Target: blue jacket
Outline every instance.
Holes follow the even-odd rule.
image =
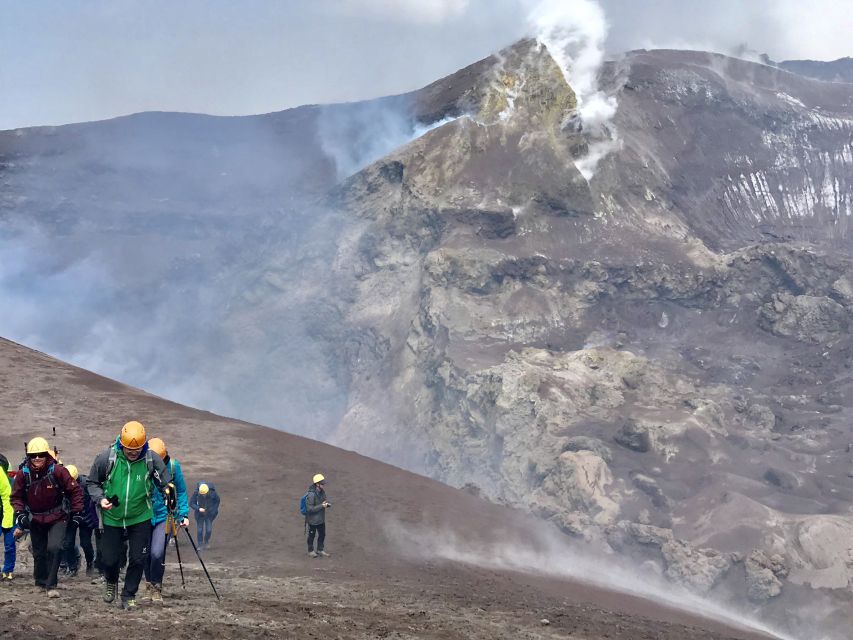
[[[189,513],[189,509],[185,479],[179,461],[170,457],[167,466],[177,491],[177,511],[176,516],[178,520],[188,517]],[[152,497],[153,514],[152,525],[156,525],[166,520],[168,514],[164,494],[160,491],[155,491]]]
[[[203,517],[213,520],[217,517],[220,503],[220,499],[213,483],[209,482],[199,482],[191,499],[190,505],[195,512],[196,519]],[[201,495],[198,489],[203,484],[207,484],[210,492],[206,495]],[[199,514],[199,508],[205,508],[205,513]]]

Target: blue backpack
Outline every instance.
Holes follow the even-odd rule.
[[[310,492],[306,492],[300,499],[300,512],[303,516],[307,516],[308,512],[307,511],[307,497]]]

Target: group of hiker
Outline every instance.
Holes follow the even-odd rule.
[[[26,459],[15,469],[10,469],[8,459],[0,454],[0,502],[4,548],[2,582],[13,581],[16,558],[16,541],[29,533],[33,562],[33,574],[36,586],[44,590],[48,598],[60,597],[57,588],[60,565],[64,565],[66,575],[75,576],[80,565],[76,542],[79,538],[86,564],[86,575],[101,574],[104,582],[104,601],[111,604],[117,597],[120,572],[126,565],[124,582],[119,596],[122,609],[137,608],[137,591],[144,575],[146,584],[144,597],[154,602],[162,601],[162,584],[165,568],[165,553],[171,537],[177,536],[178,530],[189,526],[189,510],[193,508],[197,529],[197,549],[206,549],[210,543],[214,521],[218,515],[220,500],[212,482],[199,482],[188,500],[186,482],[179,461],[170,455],[164,441],[159,438],[148,439],[143,424],[132,420],[124,425],[114,443],[96,457],[88,476],[80,474],[74,465],[63,465],[56,450],[42,437],[34,437],[26,444]]]

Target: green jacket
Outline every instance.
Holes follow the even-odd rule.
[[[128,461],[120,444],[117,439],[115,445],[97,457],[92,467],[87,483],[93,500],[99,503],[101,498],[116,496],[120,505],[109,510],[101,510],[103,525],[124,528],[152,519],[153,515],[152,493],[163,488],[170,480],[169,473],[160,457],[155,454],[149,455],[147,445],[138,459],[132,462]],[[109,466],[111,451],[115,451],[115,463],[110,473]]]
[[[14,512],[10,501],[11,491],[11,485],[6,471],[0,467],[0,511],[2,511],[2,529],[11,529],[14,523]]]

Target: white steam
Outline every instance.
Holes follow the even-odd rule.
[[[385,534],[401,553],[415,560],[430,561],[441,560],[497,570],[506,570],[585,583],[598,587],[643,598],[667,607],[726,624],[736,629],[761,632],[779,640],[797,640],[792,636],[771,628],[765,624],[719,603],[698,596],[672,584],[665,582],[651,570],[619,563],[616,559],[572,546],[566,538],[554,531],[540,530],[522,540],[509,540],[514,536],[509,532],[491,532],[504,539],[500,542],[463,539],[455,532],[448,530],[430,530],[422,526],[417,527],[393,521],[385,525]],[[828,636],[815,636],[810,640],[831,640]]]
[[[596,0],[540,0],[530,12],[528,20],[535,36],[540,44],[546,47],[561,69],[567,82],[571,85],[577,96],[579,116],[583,127],[590,140],[590,145],[588,154],[578,161],[578,168],[587,180],[592,177],[600,160],[616,147],[616,135],[611,123],[617,109],[616,98],[601,91],[599,84],[599,73],[604,62],[608,25],[604,10]]]
[[[319,138],[322,149],[335,163],[337,179],[341,180],[359,171],[368,165],[436,128],[456,119],[452,116],[429,124],[417,122],[400,106],[377,101],[352,105],[323,107],[318,125]]]

